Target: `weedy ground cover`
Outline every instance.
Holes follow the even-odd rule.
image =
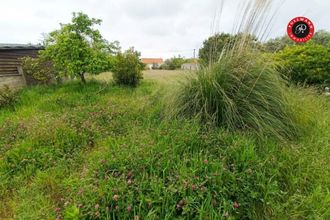
[[[60,86],[27,88],[20,93],[18,102],[14,108],[2,109],[0,113],[0,189],[1,197],[0,218],[31,219],[131,219],[140,217],[140,219],[217,219],[268,218],[287,219],[318,218],[325,219],[329,218],[329,201],[330,169],[327,165],[330,154],[328,125],[330,121],[329,114],[329,100],[315,95],[313,91],[296,88],[290,88],[290,108],[298,115],[297,120],[306,127],[304,134],[292,141],[278,141],[265,138],[261,139],[252,134],[239,131],[234,132],[208,125],[201,125],[198,121],[191,119],[179,119],[167,120],[160,97],[166,88],[171,91],[174,85],[164,85],[154,80],[145,80],[140,87],[133,89],[92,81],[83,86],[77,82],[71,82]]]

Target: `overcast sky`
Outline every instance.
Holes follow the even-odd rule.
[[[206,38],[216,31],[227,32],[232,32],[235,19],[238,11],[236,3],[241,0],[225,0],[223,11],[220,22],[215,29],[211,27],[220,4],[220,0],[96,0],[1,0],[0,15],[0,43],[38,43],[42,38],[42,33],[47,33],[59,27],[59,23],[66,23],[70,21],[73,12],[82,11],[92,17],[103,19],[103,23],[99,28],[104,37],[110,41],[118,40],[123,49],[133,46],[142,53],[142,57],[161,57],[165,58],[180,54],[186,57],[192,57],[194,48],[198,50]],[[271,37],[279,36],[285,34],[287,23],[295,16],[306,16],[312,20],[317,30],[322,29],[330,30],[330,0],[287,0],[281,5],[282,0],[274,0],[274,8],[280,7],[273,24]]]

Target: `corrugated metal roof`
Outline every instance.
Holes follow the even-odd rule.
[[[4,44],[0,43],[0,50],[39,50],[45,48],[41,45],[24,44]]]

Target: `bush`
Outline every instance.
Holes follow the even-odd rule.
[[[132,48],[124,53],[119,53],[116,58],[116,62],[114,67],[113,70],[113,78],[115,82],[116,83],[120,85],[125,85],[135,87],[137,86],[142,78],[142,70],[144,69],[144,65],[140,62],[139,57],[137,52],[135,52]]]
[[[161,69],[169,70],[173,70],[180,69],[182,65],[183,64],[188,61],[184,58],[179,56],[180,57],[174,57],[166,60],[164,64],[161,67]]]
[[[284,80],[282,80],[271,61],[262,56],[255,51],[244,50],[240,51],[236,48],[234,48],[235,53],[224,54],[219,61],[210,67],[205,67],[199,71],[181,85],[174,103],[175,107],[175,114],[191,117],[196,117],[204,122],[210,122],[215,125],[224,127],[230,130],[246,130],[254,132],[259,136],[271,136],[282,139],[289,138],[296,134],[296,130],[293,118],[288,109],[288,103],[285,96],[286,88]]]
[[[18,98],[17,92],[12,90],[6,85],[2,88],[0,88],[0,109],[2,108],[9,107],[13,107],[15,104]]]
[[[42,57],[37,58],[25,57],[23,58],[22,59],[22,66],[23,70],[28,82],[28,84],[48,84],[53,80],[56,78],[56,72],[54,67],[52,63],[46,59]]]
[[[281,65],[280,72],[284,75],[289,78],[290,81],[296,84],[302,83],[311,85],[314,84],[321,84],[330,83],[330,45],[327,47],[311,42],[310,43],[302,45],[287,46],[286,48],[279,52],[276,56],[279,61]]]

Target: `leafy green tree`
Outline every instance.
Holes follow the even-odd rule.
[[[265,52],[274,52],[282,50],[287,46],[296,45],[296,43],[289,38],[289,37],[285,35],[285,36],[274,38],[276,39],[271,39],[264,43],[262,49]]]
[[[221,54],[224,50],[226,48],[230,49],[235,43],[236,42],[244,36],[245,37],[247,42],[245,45],[248,45],[254,47],[260,47],[260,44],[255,36],[249,35],[244,35],[241,33],[234,35],[229,34],[225,33],[220,33],[222,34],[217,34],[208,38],[208,39],[203,42],[203,46],[202,47],[199,51],[199,58],[202,65],[206,65],[211,64],[217,62]]]
[[[313,39],[314,42],[321,45],[326,46],[330,43],[330,33],[324,30],[319,30],[321,31],[316,32],[312,39]]]
[[[232,37],[232,35],[224,33],[220,33],[222,34],[217,34],[208,38],[208,39],[203,42],[203,46],[199,51],[199,58],[202,64],[206,65],[210,63],[213,63],[220,57],[221,53],[226,45],[231,41]]]
[[[275,55],[279,61],[281,68],[281,72],[289,78],[292,82],[296,83],[317,84],[321,84],[329,82],[330,78],[330,44],[327,45],[327,47],[317,44],[313,42],[311,42],[301,45],[295,45],[286,47]]]
[[[120,85],[125,85],[135,87],[137,86],[142,78],[142,71],[144,68],[144,64],[140,62],[139,55],[140,57],[140,53],[134,50],[134,48],[130,48],[130,49],[123,53],[119,53],[117,54],[114,67],[112,71],[113,73],[114,82]]]
[[[73,17],[71,23],[67,24],[61,24],[61,29],[51,32],[45,41],[46,48],[43,52],[45,56],[49,57],[52,61],[56,69],[60,71],[60,75],[79,76],[82,82],[86,84],[85,73],[96,74],[109,69],[109,53],[112,53],[115,48],[105,40],[102,37],[99,31],[92,26],[101,24],[101,19],[90,18],[85,14],[81,12],[78,13],[73,13]]]
[[[290,39],[286,34],[285,36],[274,38],[276,39],[271,39],[264,43],[262,49],[266,52],[274,52],[282,50],[287,46],[298,45],[302,44],[300,43],[296,43]],[[330,41],[330,33],[324,30],[321,30],[316,32],[312,39],[313,42],[320,45],[327,46]]]

